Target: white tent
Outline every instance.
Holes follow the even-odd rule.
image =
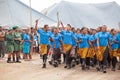
[[[5,26],[11,26],[16,25],[24,27],[26,26],[30,26],[30,7],[29,7],[18,0],[0,0],[0,25]],[[55,21],[47,17],[41,13],[37,12],[36,10],[32,9],[32,26],[36,25],[35,24],[35,20],[40,18],[39,26],[43,26],[44,24],[48,24],[50,25],[55,24]]]
[[[59,17],[61,21],[65,24],[66,24],[70,23],[72,26],[81,28],[82,27],[84,26],[87,27],[95,28],[102,25],[106,25],[111,28],[119,28],[119,25],[118,25],[120,21],[120,6],[115,2],[104,3],[98,4],[85,4],[75,3],[63,1],[61,1],[61,2],[57,4],[50,9],[48,9],[46,13],[47,13],[47,16],[56,21],[57,21],[57,12],[59,12]]]

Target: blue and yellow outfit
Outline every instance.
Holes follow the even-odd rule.
[[[92,45],[94,46],[92,47],[91,48],[89,44],[89,48],[87,56],[89,58],[94,58],[95,54],[95,47],[94,49],[95,43],[92,42],[95,41],[95,35],[88,35],[90,36],[89,39],[91,43],[94,43]]]
[[[111,59],[113,57],[117,57],[117,52],[119,45],[119,43],[116,43],[119,42],[119,38],[117,34],[115,36],[111,35],[110,36],[110,41],[112,45],[111,44],[111,48],[112,52],[111,50],[110,54]],[[114,40],[117,41],[117,42],[114,42]]]
[[[23,45],[23,53],[25,54],[29,54],[30,50],[30,35],[25,33],[23,37],[24,42]]]
[[[72,45],[73,33],[72,31],[66,31],[64,30],[61,32],[63,36],[63,45],[64,53],[65,53],[71,49],[72,47]]]
[[[87,34],[83,35],[85,34],[82,34],[77,37],[78,41],[81,40],[81,42],[79,44],[78,54],[82,57],[80,58],[86,58],[89,46],[89,42],[88,44],[89,39],[89,35]]]
[[[52,48],[60,48],[62,39],[60,35],[58,34],[54,35],[56,34],[54,34],[51,36],[54,41],[52,43],[51,41]]]
[[[99,55],[98,55],[98,60],[101,61],[103,60],[103,57],[105,54],[104,54],[108,46],[108,41],[110,37],[110,34],[108,32],[100,32],[98,33],[98,39],[99,39],[99,51],[98,52]],[[107,54],[107,53],[106,54]]]
[[[48,31],[46,32],[43,30],[39,29],[38,32],[40,35],[40,51],[42,55],[47,54],[47,45],[51,44],[50,43],[49,39],[50,37],[50,33]]]
[[[77,46],[76,40],[77,38],[77,34],[75,33],[73,33],[72,42],[72,46],[75,47]]]
[[[118,55],[117,54],[119,41],[119,37],[116,33],[116,35],[112,36],[114,35],[110,35],[110,39],[111,47],[110,55],[112,62],[112,68],[115,69],[116,68],[117,58]]]
[[[120,56],[120,43],[119,42],[118,45],[118,52],[117,50],[118,53],[119,58]],[[119,41],[120,42],[120,38],[120,33],[117,34],[118,38]]]

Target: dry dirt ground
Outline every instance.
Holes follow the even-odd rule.
[[[55,67],[48,65],[50,64],[47,64],[47,68],[45,69],[43,69],[41,68],[42,64],[42,60],[39,59],[39,55],[34,55],[32,61],[23,61],[22,59],[22,63],[14,63],[10,64],[6,63],[6,58],[4,59],[0,59],[0,80],[120,80],[120,71],[113,72],[109,69],[106,71],[109,71],[105,74],[101,73],[103,72],[98,72],[94,69],[92,68],[91,70],[87,71],[82,71],[80,67],[81,66],[75,66],[77,67],[67,70],[69,69],[64,69],[64,65],[62,64],[57,68],[53,68]]]

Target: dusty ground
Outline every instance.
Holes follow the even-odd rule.
[[[39,55],[34,55],[32,61],[23,61],[22,59],[22,63],[14,63],[10,64],[6,63],[6,58],[4,59],[0,59],[0,80],[120,80],[120,71],[117,70],[116,72],[112,72],[112,71],[108,69],[106,74],[101,73],[103,72],[98,72],[94,69],[92,69],[88,71],[82,71],[80,67],[81,66],[76,66],[75,68],[67,70],[66,68],[65,70],[62,63],[58,68],[55,68],[51,66],[48,64],[47,63],[47,67],[48,68],[44,69],[41,68],[42,64],[41,61],[43,61],[39,59]]]

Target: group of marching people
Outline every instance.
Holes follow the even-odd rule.
[[[90,68],[90,66],[96,66],[96,69],[99,71],[103,71],[101,72],[106,73],[106,68],[111,66],[113,68],[110,70],[115,71],[116,69],[116,65],[118,62],[120,58],[120,33],[114,29],[111,29],[111,31],[107,31],[107,26],[105,25],[102,26],[97,28],[98,29],[93,29],[89,30],[88,28],[84,27],[80,29],[76,29],[70,26],[72,25],[68,24],[67,25],[67,26],[61,30],[57,28],[53,28],[52,32],[51,30],[50,32],[49,27],[48,25],[45,25],[43,29],[38,29],[38,19],[36,22],[35,28],[38,33],[40,36],[40,53],[42,54],[43,58],[43,68],[46,68],[47,57],[49,49],[49,47],[50,45],[53,51],[51,61],[49,61],[50,65],[52,65],[57,68],[61,61],[61,54],[63,54],[63,60],[65,64],[64,68],[71,69],[69,68],[75,67],[75,65],[80,63],[83,71]],[[119,70],[120,68],[120,64],[119,64],[118,68]],[[61,24],[63,27],[62,23]]]
[[[99,71],[103,71],[101,72],[106,73],[106,69],[111,66],[111,70],[114,71],[115,71],[117,66],[120,71],[120,32],[115,30],[116,29],[112,29],[109,31],[107,31],[107,26],[105,25],[102,26],[97,28],[98,29],[89,29],[85,27],[84,27],[80,29],[76,29],[69,24],[66,25],[66,27],[62,27],[62,29],[58,28],[53,28],[50,30],[48,25],[44,25],[44,28],[40,29],[38,28],[38,24],[39,20],[36,20],[35,29],[34,28],[30,29],[27,29],[23,31],[19,30],[19,27],[15,26],[15,27],[9,29],[8,32],[4,35],[5,41],[6,39],[6,49],[8,54],[8,58],[7,62],[9,63],[14,62],[19,62],[20,64],[20,51],[24,52],[23,53],[23,58],[26,60],[32,59],[31,53],[33,52],[34,45],[36,50],[36,48],[39,48],[39,52],[42,57],[43,63],[43,64],[42,68],[46,68],[46,66],[48,55],[51,55],[51,59],[49,62],[49,64],[55,66],[53,67],[58,67],[61,63],[62,60],[65,65],[64,68],[65,68],[69,69],[74,67],[79,64],[81,64],[82,71],[83,70],[89,70],[90,68],[90,66],[95,67]],[[2,36],[0,34],[0,39],[2,39],[4,37]],[[52,50],[52,54],[49,54],[50,50]],[[11,58],[13,58],[13,61],[11,61]],[[62,22],[61,25],[63,26]],[[1,32],[1,27],[0,30]],[[15,57],[16,55],[16,59]]]

